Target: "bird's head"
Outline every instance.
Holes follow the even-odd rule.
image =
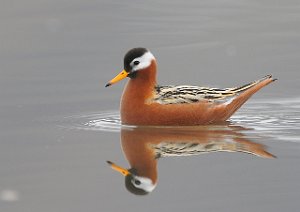
[[[107,87],[127,77],[131,78],[135,78],[138,74],[139,71],[148,68],[155,59],[153,55],[148,49],[144,48],[133,48],[126,53],[124,57],[124,68],[122,72],[120,73],[114,78],[107,83],[105,87]]]
[[[117,171],[123,175],[124,177],[125,175],[125,185],[128,191],[136,195],[144,195],[148,194],[154,190],[156,186],[157,185],[153,183],[151,179],[143,176],[138,176],[137,170],[133,168],[129,169],[126,169],[119,166],[110,161],[107,161],[107,162],[111,167],[113,169]]]

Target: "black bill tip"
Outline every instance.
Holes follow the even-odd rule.
[[[112,84],[110,83],[108,83],[104,86],[107,87],[108,87]]]

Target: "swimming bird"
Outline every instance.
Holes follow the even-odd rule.
[[[252,95],[265,86],[276,80],[270,74],[260,79],[242,86],[226,88],[214,88],[186,85],[175,86],[169,85],[166,86],[158,85],[156,80],[157,66],[156,60],[152,53],[147,48],[133,48],[127,52],[124,58],[124,70],[106,84],[107,87],[127,77],[131,78],[126,85],[121,99],[120,114],[122,124],[133,125],[170,125],[174,126],[193,125],[201,125],[224,122],[246,102]]]

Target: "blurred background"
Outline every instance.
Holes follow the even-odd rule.
[[[288,178],[276,178],[262,191],[258,188],[249,194],[230,189],[232,184],[220,184],[219,188],[224,192],[219,193],[216,187],[205,200],[204,191],[200,192],[205,202],[200,201],[197,197],[200,188],[192,186],[199,176],[189,175],[190,186],[187,190],[182,180],[180,187],[173,185],[185,176],[175,175],[176,182],[161,188],[160,192],[145,199],[139,199],[126,193],[121,179],[106,167],[105,160],[110,158],[126,164],[120,148],[118,133],[72,130],[65,126],[64,120],[68,117],[86,115],[104,111],[118,111],[120,98],[125,81],[108,88],[104,88],[105,83],[122,70],[124,54],[132,47],[148,47],[156,57],[158,64],[158,83],[163,84],[185,84],[220,87],[227,87],[241,85],[269,74],[280,80],[261,91],[251,100],[253,104],[257,101],[288,101],[297,99],[295,106],[299,107],[300,73],[300,2],[296,0],[243,0],[191,0],[187,1],[167,0],[140,1],[136,0],[72,0],[25,0],[2,0],[0,10],[0,190],[0,211],[77,211],[158,210],[202,209],[208,211],[280,211],[287,209],[294,211],[299,208],[299,180],[300,174],[299,167],[290,164],[299,164],[299,145],[289,143],[283,146],[275,142],[273,148],[285,159],[274,162],[254,162],[262,166],[257,172],[257,180],[251,184],[259,183],[259,173],[272,163],[274,175],[280,173]],[[232,155],[204,157],[204,161],[196,158],[169,163],[165,162],[164,168],[170,167],[162,177],[166,181],[176,172],[175,163],[185,167],[202,162],[202,166],[206,168],[227,158],[228,163],[240,160],[252,167],[248,157],[236,158]],[[272,188],[276,191],[276,185],[287,197],[283,198],[275,192],[259,202],[257,194]],[[298,109],[289,115],[299,123]],[[202,177],[207,180],[207,189],[212,183],[211,174]],[[290,165],[279,170],[275,168],[285,163]],[[240,173],[239,169],[230,171],[236,174]],[[228,173],[226,179],[235,179]],[[225,174],[216,169],[215,174]],[[223,195],[230,194],[223,202]],[[270,179],[271,174],[265,176],[265,180]],[[259,108],[256,113],[264,113]],[[291,184],[283,184],[289,180]]]

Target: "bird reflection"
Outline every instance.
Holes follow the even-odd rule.
[[[121,142],[123,151],[129,163],[131,168],[127,169],[117,165],[111,161],[107,161],[111,168],[119,172],[125,176],[125,185],[128,191],[137,195],[144,195],[153,191],[157,184],[158,175],[157,170],[157,162],[160,158],[176,156],[191,156],[205,153],[220,152],[239,152],[251,154],[263,158],[274,158],[275,156],[266,151],[264,145],[250,141],[242,132],[245,128],[238,126],[223,125],[225,126],[177,127],[170,128],[168,127],[148,127],[126,128],[121,129]]]

